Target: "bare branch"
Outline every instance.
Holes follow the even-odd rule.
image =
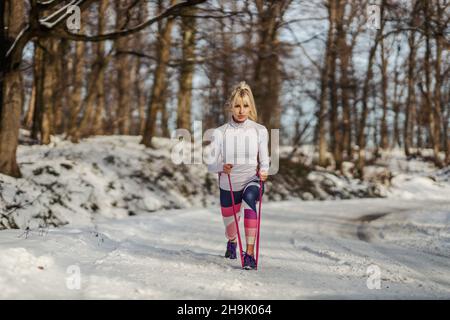
[[[63,0],[50,0],[48,1],[40,1],[38,2],[34,1],[37,8],[43,10],[41,9],[46,10],[50,9],[63,2],[65,1]]]
[[[47,17],[39,20],[40,24],[43,25],[48,28],[52,28],[62,21],[64,18],[64,20],[72,13],[67,10],[70,6],[77,6],[83,1],[81,0],[72,0],[70,3],[62,7]],[[56,17],[61,14],[62,13],[63,13],[57,20],[53,22],[49,22],[52,18]]]
[[[106,34],[92,36],[76,34],[71,32],[64,26],[61,31],[57,30],[49,30],[45,33],[39,35],[73,40],[78,41],[88,41],[97,42],[107,40],[115,39],[129,35],[138,32],[160,20],[166,18],[180,15],[185,8],[196,5],[201,4],[207,0],[187,0],[187,1],[176,4],[170,7],[160,14],[130,29],[118,31]]]

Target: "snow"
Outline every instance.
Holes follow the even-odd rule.
[[[116,137],[99,136],[86,139],[77,145],[54,136],[50,146],[19,146],[18,153],[19,164],[23,175],[23,179],[14,179],[0,174],[0,210],[8,212],[12,211],[8,220],[4,218],[0,220],[0,226],[24,228],[50,224],[56,226],[66,224],[84,225],[97,213],[110,217],[119,218],[165,209],[207,205],[217,201],[208,193],[203,192],[207,183],[206,168],[200,165],[185,166],[180,168],[170,161],[170,147],[175,143],[169,139],[155,139],[156,149],[148,149],[139,143],[141,137],[125,136]],[[185,187],[189,180],[189,188]]]
[[[207,172],[206,165],[201,162],[190,164],[176,164],[173,160],[173,148],[179,141],[163,138],[154,138],[155,149],[149,149],[140,144],[141,137],[133,136],[98,136],[84,139],[76,145],[56,135],[49,145],[19,145],[17,159],[24,177],[19,180],[0,174],[0,212],[7,212],[0,219],[0,229],[11,228],[36,228],[40,226],[83,225],[87,223],[97,214],[120,219],[165,209],[175,209],[218,205],[218,196],[217,175]],[[273,201],[301,199],[305,200],[318,199],[323,200],[386,196],[385,186],[375,181],[360,181],[349,174],[342,176],[335,172],[322,168],[318,168],[303,176],[298,171],[294,164],[292,168],[271,177],[267,184],[267,200]],[[186,158],[208,152],[208,146],[201,150],[201,145],[186,143],[181,146]],[[306,165],[311,164],[313,149],[310,145],[299,149],[302,162]],[[283,155],[287,156],[292,147],[282,146]]]
[[[306,174],[313,188],[304,192],[310,200],[317,197],[318,192],[325,201],[293,199],[285,201],[268,201],[268,195],[264,198],[262,209],[260,264],[258,271],[241,270],[239,260],[228,260],[223,257],[226,245],[223,223],[217,201],[218,191],[215,182],[202,165],[176,166],[168,161],[173,140],[156,139],[157,149],[147,149],[139,144],[139,137],[118,136],[112,137],[92,137],[76,145],[55,136],[49,146],[19,146],[18,159],[24,176],[21,180],[0,175],[0,209],[3,225],[9,228],[0,232],[0,299],[334,299],[338,298],[371,299],[450,299],[450,168],[437,169],[423,160],[405,158],[399,149],[385,154],[367,169],[368,176],[378,183],[373,185],[383,194],[383,198],[343,199],[349,195],[364,195],[369,184],[319,168]],[[305,146],[297,160],[307,163],[312,158],[310,146]],[[293,148],[283,147],[283,153],[289,153]],[[268,190],[279,195],[282,191]],[[380,182],[380,177],[391,183]]]
[[[132,299],[303,299],[354,298],[358,299],[425,298],[450,299],[450,259],[448,224],[450,217],[450,203],[400,200],[394,203],[387,199],[362,199],[338,201],[287,201],[263,204],[263,220],[261,228],[260,267],[258,271],[240,270],[240,261],[223,258],[225,243],[221,218],[218,208],[197,208],[161,211],[156,214],[117,219],[99,216],[93,225],[77,228],[66,226],[49,230],[42,235],[32,231],[25,239],[22,230],[5,230],[0,233],[0,283],[2,288],[0,298]],[[381,289],[368,289],[369,269],[372,265],[380,269]],[[77,266],[80,271],[80,288],[73,288],[71,266]],[[416,231],[411,225],[432,227],[436,234]],[[364,222],[365,217],[381,214],[387,215],[376,220],[376,224]],[[435,216],[432,220],[424,219],[425,215]],[[362,240],[361,232],[370,235]]]
[[[438,170],[432,163],[422,161],[418,159],[411,159],[407,160],[402,151],[403,150],[395,149],[388,153],[384,153],[380,162],[384,162],[395,177],[391,180],[392,188],[388,192],[389,196],[393,198],[412,199],[423,199],[446,200],[450,199],[450,169],[449,167]],[[423,155],[430,154],[432,150],[421,151]]]

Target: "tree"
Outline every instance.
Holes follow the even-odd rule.
[[[20,120],[20,114],[23,103],[22,89],[20,69],[21,53],[16,51],[8,53],[15,40],[18,37],[25,22],[25,3],[22,1],[16,1],[8,0],[0,2],[0,106],[0,172],[15,177],[20,177],[21,175],[16,159],[16,152],[18,144],[18,139]]]
[[[177,128],[181,128],[190,129],[191,125],[191,110],[192,88],[193,72],[194,74],[195,49],[196,19],[192,16],[196,12],[195,8],[186,11],[187,16],[183,16],[181,19],[182,41],[182,62],[180,66],[180,70],[177,115]]]
[[[171,33],[174,22],[173,18],[169,18],[164,25],[158,34],[157,51],[157,59],[156,63],[157,65],[154,73],[152,90],[148,106],[146,125],[141,143],[149,147],[153,147],[152,143],[152,139],[155,134],[156,119],[158,112],[162,113],[165,108],[167,83],[166,82],[166,73],[167,67],[170,57]],[[175,4],[175,0],[170,0],[171,5]]]
[[[368,104],[369,94],[369,88],[373,75],[373,60],[374,60],[378,45],[383,36],[383,32],[385,24],[384,9],[385,9],[386,1],[382,0],[380,7],[381,23],[380,27],[377,31],[374,41],[370,49],[368,58],[366,75],[363,86],[362,91],[362,95],[361,99],[362,107],[361,114],[359,120],[359,130],[357,139],[358,147],[358,156],[357,165],[356,165],[358,177],[362,179],[364,176],[364,172],[366,153],[365,154],[366,142],[366,135],[365,131],[369,110]]]
[[[254,87],[253,94],[260,113],[261,122],[266,126],[269,131],[273,128],[280,128],[282,108],[280,104],[279,97],[282,85],[281,78],[280,66],[281,44],[279,38],[279,29],[282,24],[283,18],[292,1],[288,0],[274,1],[255,0],[255,4],[257,9],[257,27],[258,39],[253,79]]]
[[[26,4],[22,1],[5,0],[0,2],[0,133],[0,173],[16,177],[21,175],[16,159],[20,121],[20,115],[23,104],[20,69],[23,51],[29,40],[33,38],[37,40],[47,38],[76,40],[81,41],[77,46],[76,54],[77,59],[81,59],[82,43],[86,41],[92,41],[96,42],[115,39],[136,33],[161,20],[178,16],[187,8],[205,2],[205,0],[191,0],[174,4],[156,16],[152,17],[137,25],[124,30],[117,30],[109,33],[92,35],[80,34],[68,30],[65,21],[73,13],[67,10],[74,2],[67,3],[60,1],[53,1],[39,2],[35,0],[31,0],[29,14],[26,14]],[[74,112],[71,116],[71,127],[70,136],[77,141],[78,133],[74,126],[79,115]],[[78,0],[76,3],[82,12],[96,0]],[[81,94],[74,92],[71,104],[79,109]],[[57,7],[54,12],[46,13]]]

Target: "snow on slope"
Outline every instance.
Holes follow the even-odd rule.
[[[446,167],[442,169],[438,169],[430,162],[426,162],[419,159],[411,159],[407,160],[402,150],[396,149],[391,151],[384,153],[380,162],[386,164],[393,175],[393,179],[391,181],[392,187],[387,194],[392,197],[407,199],[425,199],[446,200],[450,199],[450,167]],[[426,150],[421,152],[425,154],[432,150]]]
[[[207,172],[205,164],[177,165],[171,161],[172,147],[179,141],[162,138],[155,138],[156,149],[149,149],[140,144],[140,136],[98,136],[85,139],[76,145],[56,135],[49,145],[19,145],[17,159],[24,177],[19,180],[0,174],[0,210],[3,214],[0,219],[0,229],[11,228],[32,228],[49,225],[58,226],[70,223],[74,225],[87,223],[97,214],[118,218],[148,213],[163,209],[184,208],[195,206],[203,206],[218,205],[218,196],[217,176]],[[385,186],[375,183],[362,181],[323,170],[312,171],[305,167],[302,172],[294,165],[286,166],[277,175],[271,176],[267,184],[267,200],[273,201],[302,199],[311,200],[344,199],[366,197],[378,197],[386,195]],[[189,150],[193,145],[185,143],[184,150]]]
[[[148,149],[139,143],[139,137],[125,136],[97,136],[76,144],[54,137],[50,145],[19,146],[18,153],[19,164],[23,175],[22,180],[0,175],[0,212],[6,212],[0,222],[0,227],[34,227],[48,225],[56,226],[67,223],[82,224],[87,223],[96,214],[119,218],[165,209],[209,205],[217,200],[207,191],[214,187],[211,176],[207,175],[204,166],[196,165],[189,166],[181,165],[177,166],[170,161],[170,147],[173,142],[168,139],[155,139],[158,149]]]

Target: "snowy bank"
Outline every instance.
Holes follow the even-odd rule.
[[[23,175],[21,179],[0,175],[0,229],[19,228],[34,228],[70,224],[74,226],[90,224],[93,217],[98,215],[115,218],[122,218],[170,209],[191,208],[218,206],[218,196],[217,175],[208,173],[205,164],[175,164],[171,159],[171,151],[178,141],[164,138],[154,138],[155,149],[146,148],[139,143],[141,138],[137,136],[98,136],[85,139],[75,144],[56,136],[49,145],[20,145],[18,151],[18,162]],[[292,147],[282,146],[280,150],[280,168],[277,174],[270,176],[266,184],[265,201],[298,200],[329,200],[383,197],[404,198],[445,199],[450,192],[449,169],[437,171],[424,162],[407,160],[396,150],[383,156],[378,163],[367,167],[367,180],[361,181],[351,177],[352,163],[344,162],[344,175],[328,169],[313,166],[314,148],[305,145],[292,155]],[[184,150],[200,147],[185,143]]]

